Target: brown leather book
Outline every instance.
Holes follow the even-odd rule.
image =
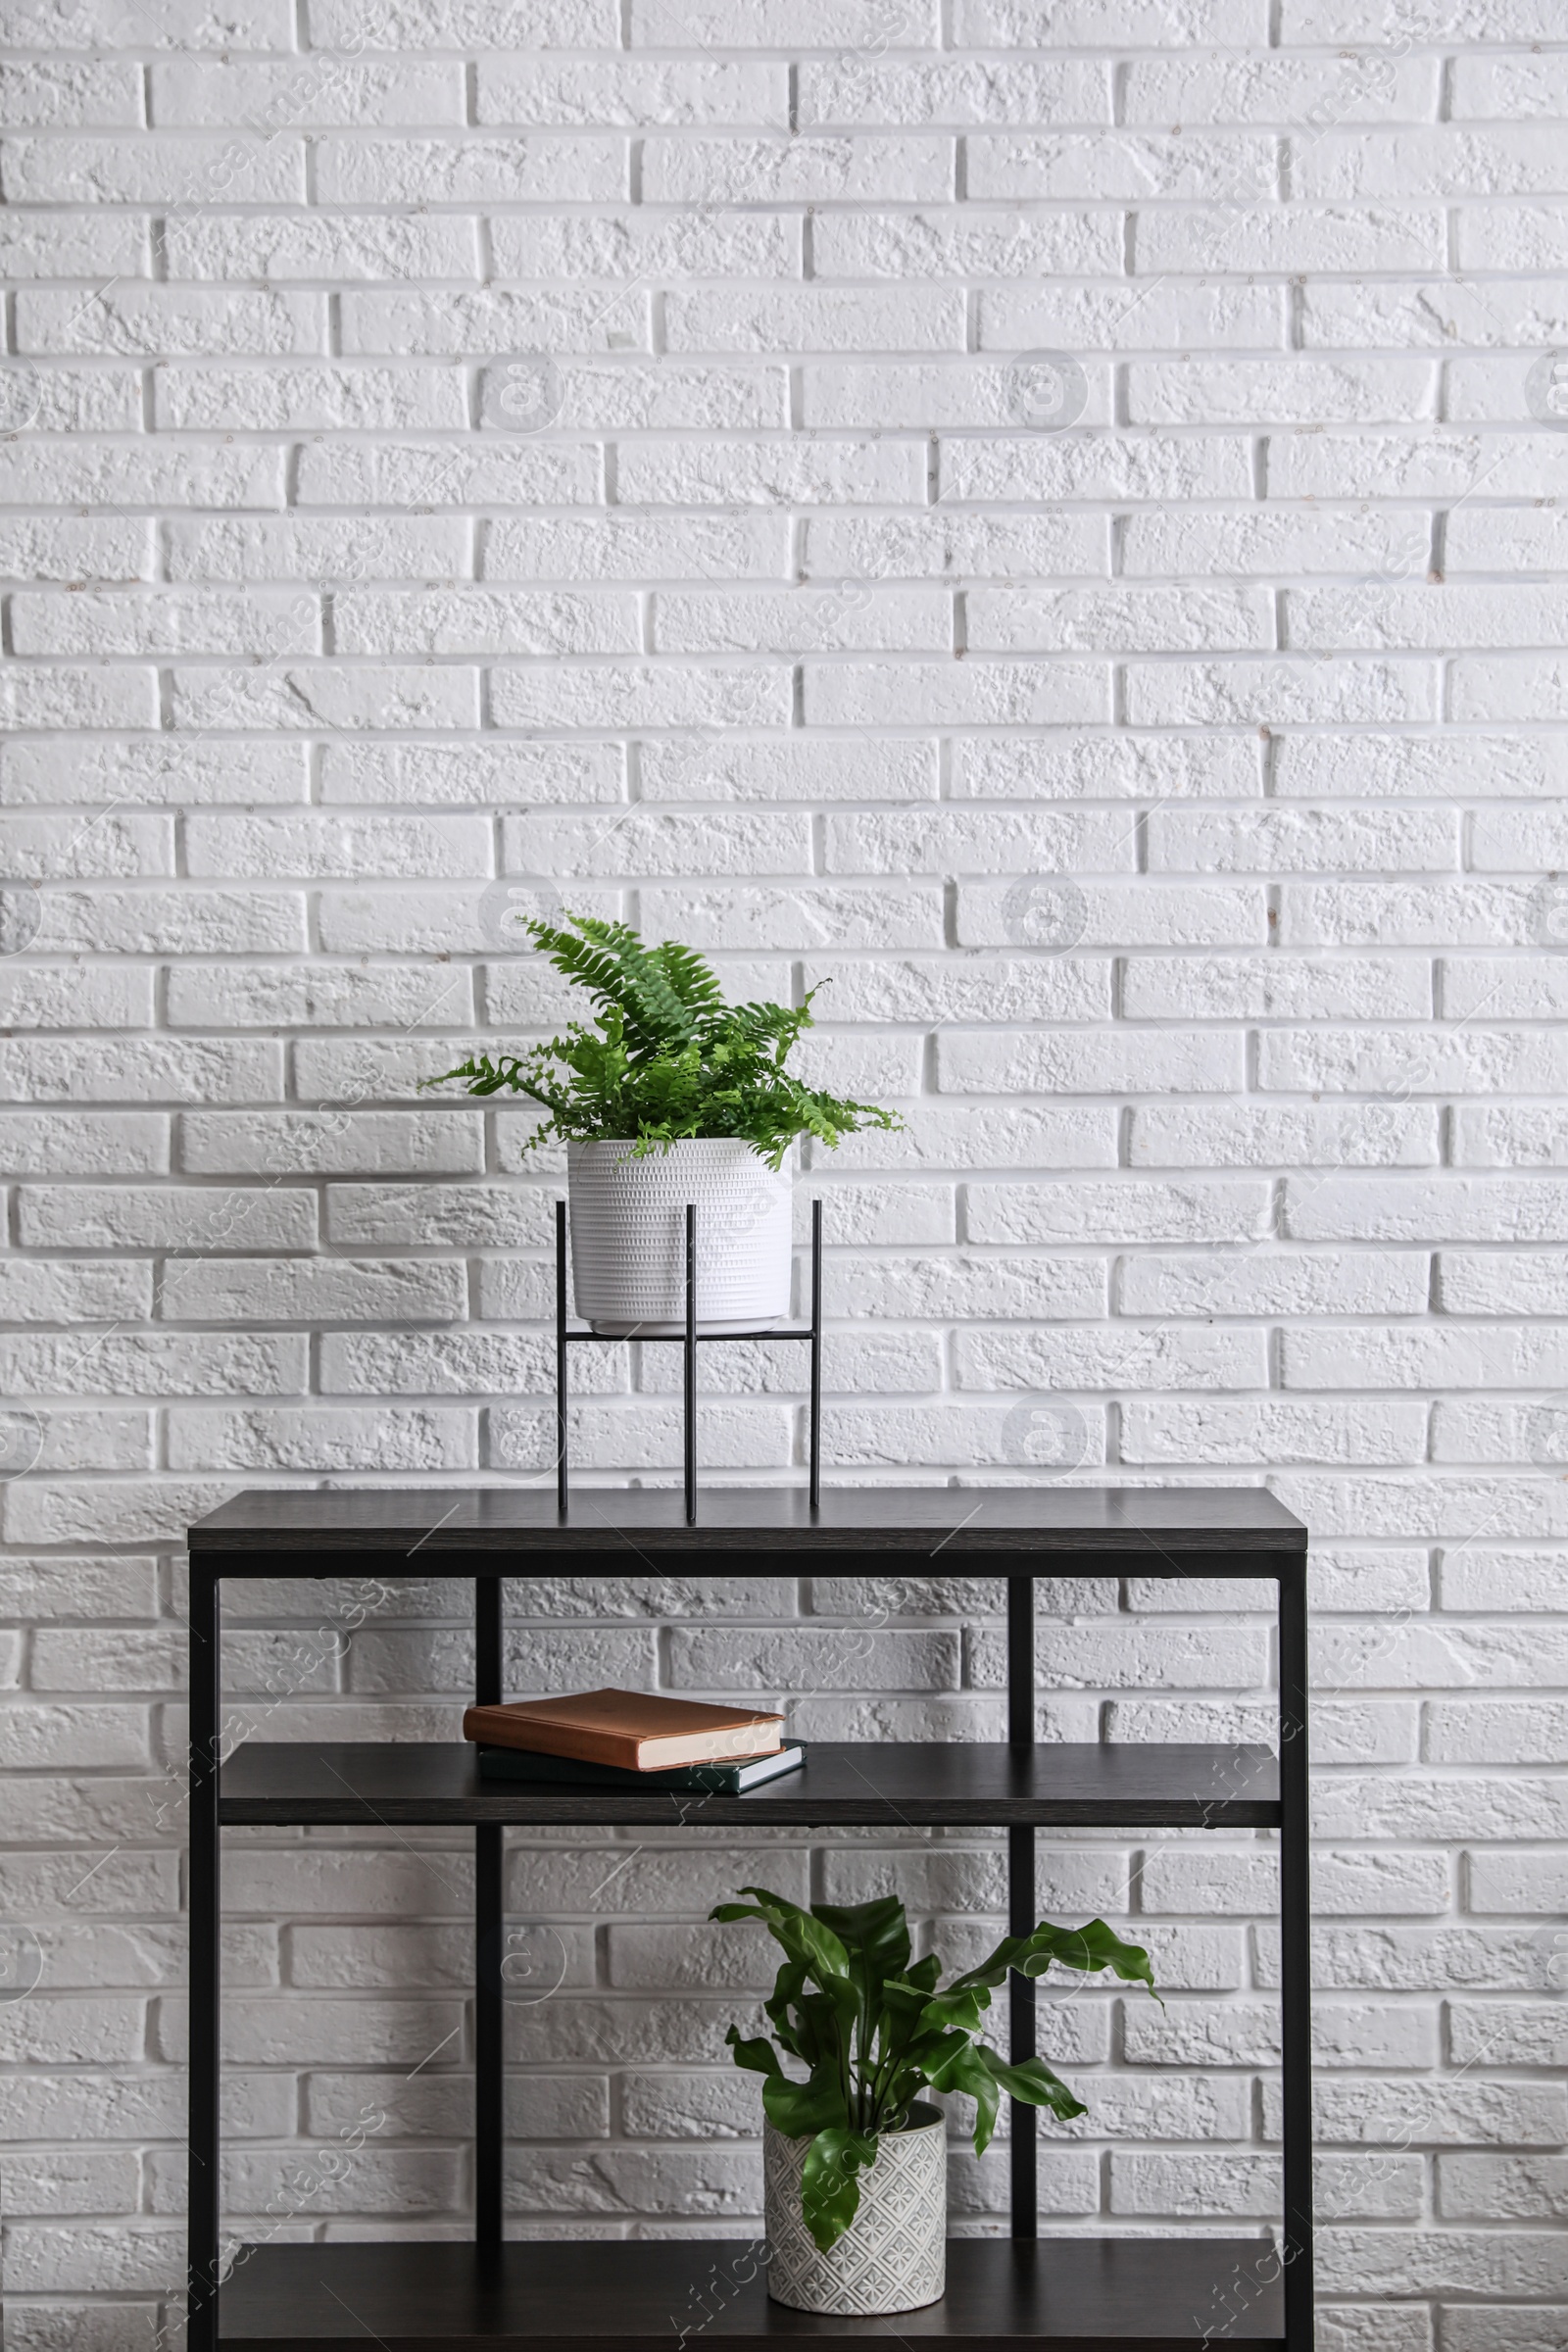
[[[565,1696],[469,1707],[463,1718],[464,1738],[487,1745],[524,1749],[645,1772],[708,1762],[725,1762],[777,1751],[782,1743],[782,1715],[608,1688]]]

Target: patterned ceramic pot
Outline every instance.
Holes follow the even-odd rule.
[[[801,2181],[809,2137],[795,2138],[763,2124],[765,2226],[770,2254],[767,2276],[769,2297],[794,2308],[840,2317],[869,2317],[915,2309],[939,2300],[945,2291],[946,2207],[946,2123],[938,2109],[918,2102],[910,2108],[911,2129],[878,2135],[876,2162],[858,2174],[859,2205],[854,2222],[827,2254],[818,2250],[803,2219]]]
[[[769,1329],[789,1313],[793,1190],[788,1172],[774,1173],[745,1142],[733,1139],[693,1139],[639,1158],[622,1142],[605,1141],[568,1145],[569,1228],[575,1308],[596,1331],[617,1335],[679,1336],[685,1332],[685,1205],[697,1209],[696,1288],[699,1331],[717,1334]]]

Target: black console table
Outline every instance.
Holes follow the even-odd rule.
[[[1164,2352],[1217,2343],[1239,2352],[1309,2352],[1312,2344],[1305,1528],[1262,1490],[1079,1489],[827,1489],[816,1507],[798,1489],[709,1491],[690,1525],[679,1493],[583,1491],[562,1514],[554,1497],[507,1490],[246,1493],[192,1527],[190,2291],[188,2352],[339,2352],[348,2343],[414,2352],[679,2352],[682,2327],[710,2352],[745,2352],[785,2337],[836,2352],[873,2337],[931,2339],[951,2352],[1040,2342],[1054,2352]],[[1035,1924],[1034,1838],[1037,1828],[1278,1827],[1281,1844],[1284,2212],[1281,2239],[1037,2237],[1035,2109],[1012,2107],[1010,2240],[955,2240],[944,2300],[889,2320],[831,2321],[767,2302],[763,2271],[737,2240],[503,2243],[502,1843],[505,1827],[569,1823],[701,1826],[1004,1826],[1008,1833],[1009,1932]],[[465,1743],[247,1744],[220,1760],[220,1580],[283,1576],[470,1577],[475,1581],[476,1702],[502,1698],[503,1578],[621,1573],[629,1539],[643,1558],[684,1575],[881,1574],[1004,1577],[1007,1591],[1007,1742],[996,1744],[811,1745],[806,1767],[742,1797],[481,1782]],[[473,1827],[476,1859],[475,2242],[258,2245],[220,2282],[220,1848],[223,1824]],[[1035,1577],[1264,1578],[1279,1593],[1279,1746],[1035,1744]],[[1011,2055],[1034,2050],[1034,1984],[1010,1981]],[[690,2298],[716,2264],[726,2279],[721,2307],[705,2318]]]

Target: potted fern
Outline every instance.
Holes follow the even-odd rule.
[[[1054,1962],[1079,1972],[1104,1971],[1154,1989],[1149,1955],[1096,1920],[1075,1931],[1041,1922],[1028,1936],[1004,1938],[986,1960],[938,1988],[942,1963],[934,1953],[914,1962],[905,1907],[893,1896],[854,1906],[814,1905],[808,1911],[762,1887],[742,1888],[753,1900],[718,1905],[711,1919],[760,1921],[785,1953],[765,2010],[774,2034],[744,2039],[732,2025],[726,2037],[738,2065],[762,2074],[764,2189],[770,2297],[792,2307],[838,2316],[871,2316],[923,2307],[945,2292],[946,2118],[917,2095],[921,2089],[966,2092],[976,2101],[973,2136],[977,2154],[990,2142],[1003,2093],[1069,2120],[1087,2110],[1042,2059],[1008,2063],[978,2038],[981,2019],[1010,1970],[1036,1979]],[[805,2081],[786,2075],[780,2053],[807,2069]]]
[[[830,1148],[862,1127],[898,1127],[896,1114],[808,1087],[784,1066],[801,1034],[812,1025],[811,994],[796,1008],[769,1003],[727,1004],[711,967],[693,950],[669,940],[651,948],[626,924],[566,913],[560,927],[536,919],[525,926],[540,951],[592,1004],[595,1017],[520,1054],[476,1054],[427,1085],[462,1080],[475,1097],[506,1091],[530,1097],[549,1113],[526,1148],[555,1137],[566,1144],[572,1270],[577,1309],[597,1332],[675,1337],[684,1330],[684,1206],[697,1205],[699,1329],[708,1334],[768,1329],[788,1313],[792,1218],[786,1156],[798,1137],[808,1135]]]

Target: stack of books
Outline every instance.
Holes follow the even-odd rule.
[[[650,1786],[735,1795],[802,1766],[805,1749],[783,1740],[783,1716],[608,1688],[560,1697],[470,1707],[464,1713],[464,1738],[478,1744],[480,1777],[535,1783],[585,1786]]]

